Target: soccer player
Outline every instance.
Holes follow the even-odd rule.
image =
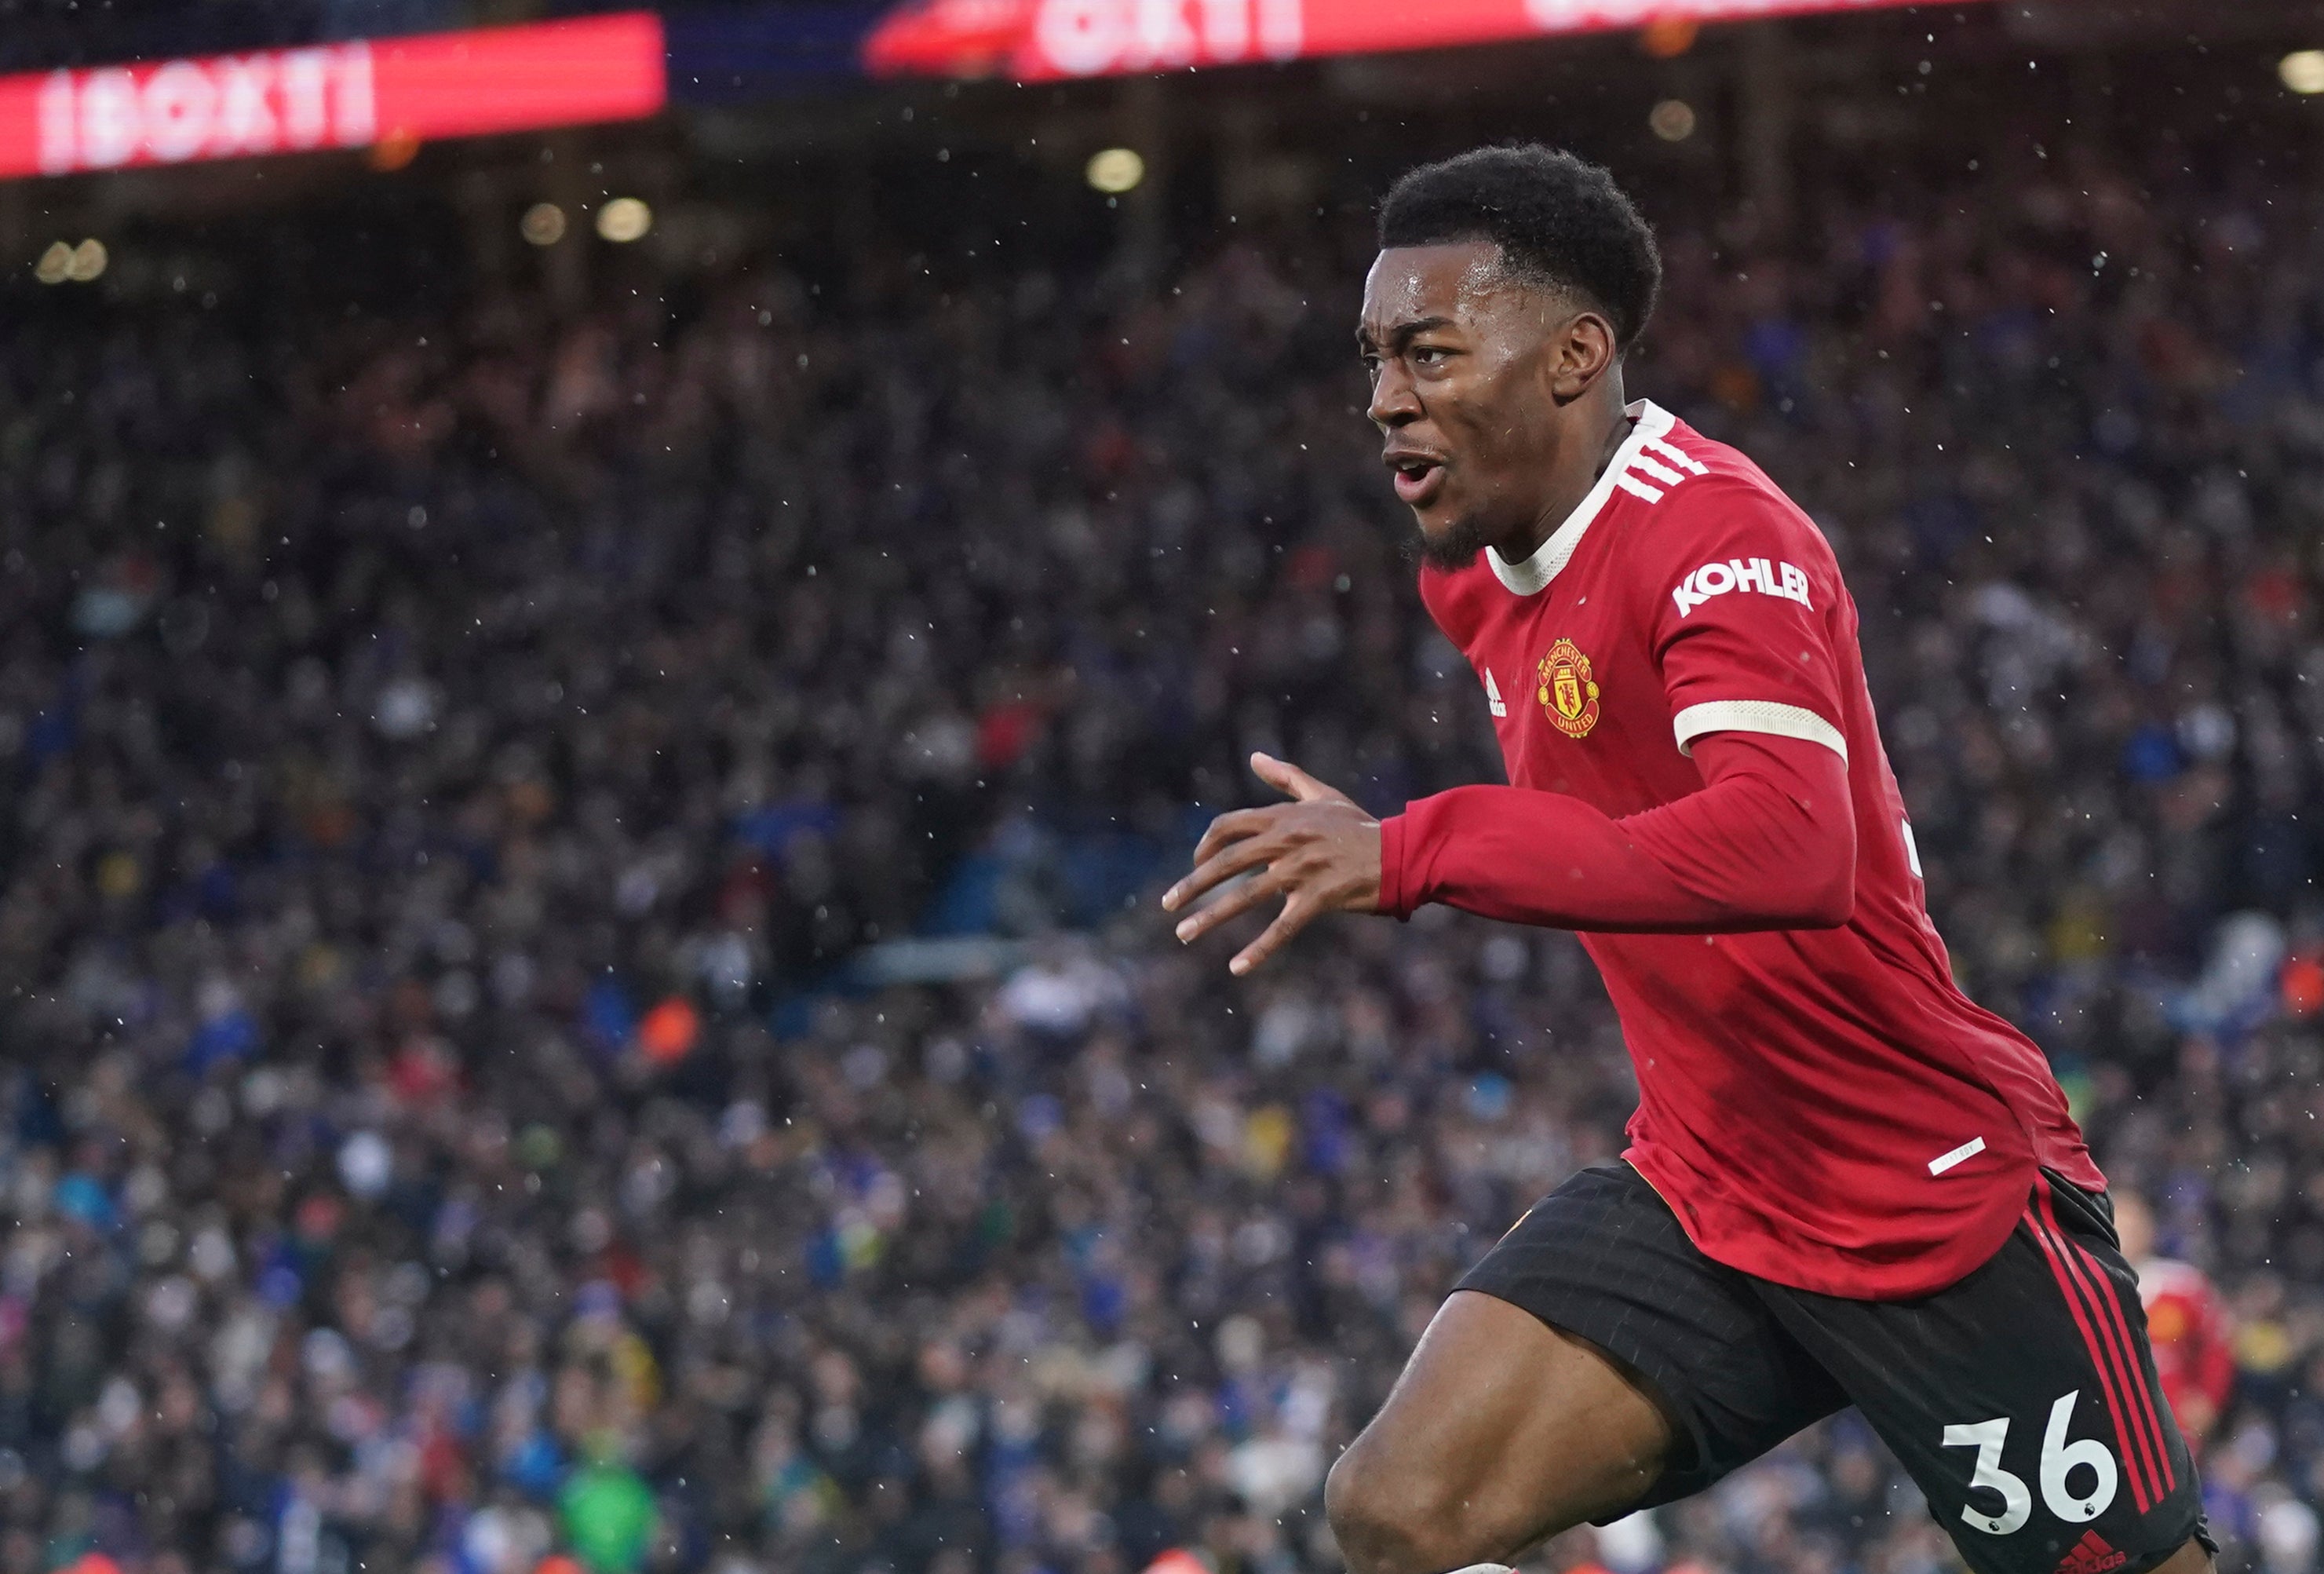
[[[2202,1269],[2155,1253],[2155,1220],[2151,1208],[2135,1191],[2124,1190],[2114,1197],[2120,1249],[2135,1272],[2161,1389],[2191,1448],[2199,1453],[2227,1405],[2235,1383],[2234,1320],[2227,1302]]]
[[[1220,816],[1163,904],[1175,912],[1227,885],[1177,928],[1185,941],[1276,896],[1281,910],[1230,965],[1246,974],[1322,912],[1406,914],[1426,902],[1582,933],[1620,1015],[1640,1090],[1623,1162],[1582,1171],[1534,1207],[1447,1297],[1385,1404],[1331,1471],[1326,1509],[1353,1574],[1428,1574],[1512,1559],[1553,1533],[1698,1492],[1814,1421],[1853,1403],[1896,1453],[1978,1574],[2190,1574],[2212,1561],[2190,1453],[2160,1393],[2135,1280],[2118,1248],[2104,1186],[2036,1046],[1961,994],[1928,916],[1910,825],[1878,738],[1849,593],[1818,528],[1746,457],[1624,391],[1623,356],[1647,323],[1661,274],[1652,233],[1604,170],[1532,145],[1484,149],[1406,173],[1386,197],[1358,338],[1396,491],[1417,522],[1425,602],[1475,669],[1512,784],[1455,788],[1380,821],[1290,764],[1256,755],[1254,770],[1293,801]]]

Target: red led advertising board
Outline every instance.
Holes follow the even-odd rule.
[[[651,13],[632,13],[546,23],[411,36],[226,56],[0,77],[0,177],[84,171],[309,150],[362,148],[391,136],[429,140],[645,116],[661,110],[667,93],[661,25]]]
[[[1508,41],[1562,33],[1640,27],[1666,20],[1725,21],[1812,13],[1864,11],[1914,4],[1916,0],[915,0],[882,22],[866,43],[866,66],[880,74],[998,75],[1030,81]]]

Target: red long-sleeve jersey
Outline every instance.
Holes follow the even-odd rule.
[[[1632,429],[1591,493],[1530,559],[1510,564],[1490,550],[1462,571],[1423,570],[1422,591],[1434,618],[1478,670],[1512,785],[1460,789],[1414,803],[1383,823],[1382,910],[1402,914],[1426,902],[1581,931],[1620,1015],[1641,1092],[1627,1153],[1709,1256],[1747,1272],[1809,1291],[1874,1300],[1922,1295],[1956,1281],[1988,1258],[2013,1228],[2040,1165],[2092,1190],[2104,1187],[2038,1048],[1960,993],[1925,908],[1910,827],[1880,743],[1858,649],[1856,612],[1823,536],[1749,459],[1644,401],[1631,406]]]

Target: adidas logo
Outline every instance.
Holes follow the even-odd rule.
[[[1508,715],[1507,708],[1491,671],[1489,668],[1484,673],[1484,684],[1490,715],[1496,718],[1504,718]]]
[[[2092,1529],[2085,1532],[2081,1539],[2066,1555],[2057,1568],[2056,1574],[2105,1574],[2127,1563],[2127,1554],[2115,1549]]]

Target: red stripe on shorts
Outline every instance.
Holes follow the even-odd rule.
[[[2092,1293],[2119,1342],[2123,1362],[2127,1370],[2135,1421],[2141,1424],[2152,1445],[2162,1492],[2166,1493],[2175,1486],[2175,1476],[2152,1390],[2146,1381],[2144,1366],[2138,1358],[2138,1346],[2129,1329],[2115,1283],[2103,1266],[2087,1248],[2061,1233],[2072,1258],[2078,1258],[2091,1282]]]
[[[2149,1511],[2159,1494],[2153,1491],[2143,1448],[2135,1442],[2117,1387],[2110,1352],[2105,1347],[2085,1303],[2082,1290],[2072,1275],[2057,1242],[2034,1208],[2030,1205],[2024,1218],[2053,1274],[2089,1351],[2116,1437],[2117,1449],[2125,1463],[2135,1506],[2142,1516]],[[2037,1192],[2045,1205],[2046,1192]]]
[[[2045,1178],[2042,1179],[2039,1207],[2068,1266],[2083,1285],[2109,1348],[2116,1353],[2116,1371],[2122,1385],[2134,1431],[2149,1463],[2149,1475],[2155,1482],[2158,1500],[2175,1484],[2175,1477],[2137,1356],[2137,1344],[2130,1334],[2109,1276],[2093,1256],[2057,1224]]]

